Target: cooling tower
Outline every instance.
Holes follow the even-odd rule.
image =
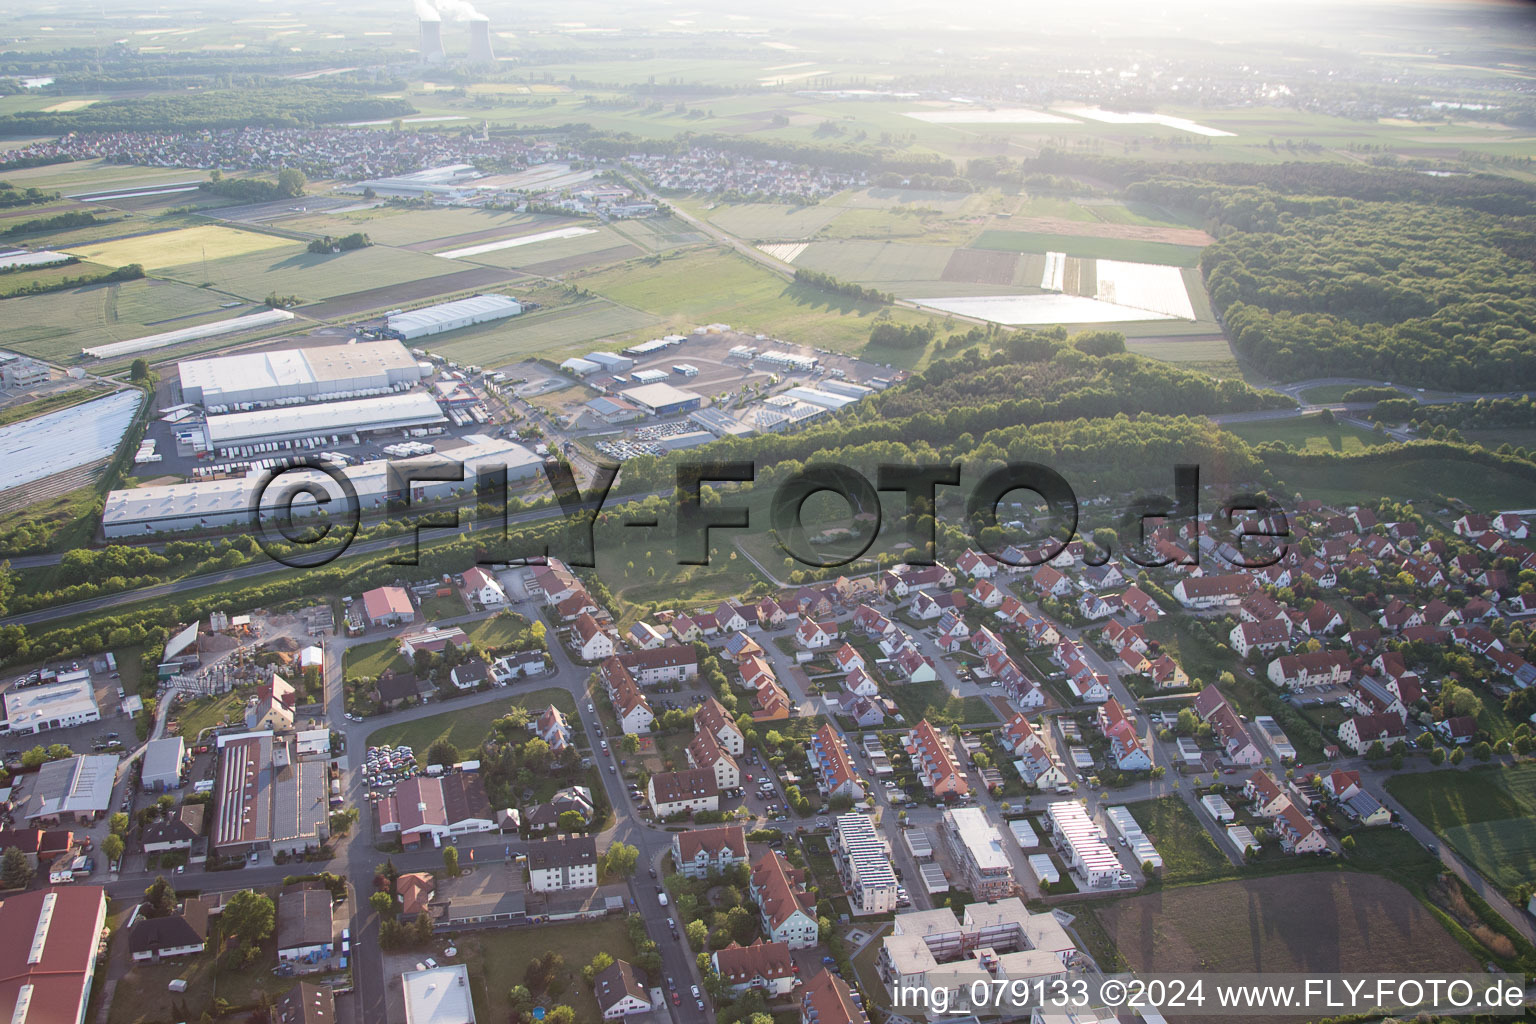
[[[445,61],[445,53],[443,49],[441,37],[441,22],[436,20],[428,20],[422,19],[420,23],[420,58],[425,63],[436,63]]]
[[[487,64],[496,61],[492,46],[489,21],[482,18],[477,18],[469,21],[470,36],[469,41],[469,61],[478,64],[483,63]]]

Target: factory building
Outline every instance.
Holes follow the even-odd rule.
[[[388,317],[387,324],[389,330],[402,340],[407,341],[518,315],[522,312],[521,304],[509,296],[494,294],[482,294],[463,299],[396,314]]]
[[[591,360],[578,357],[570,357],[560,364],[560,369],[570,373],[579,378],[584,378],[602,369],[601,364]]]
[[[360,392],[386,392],[421,381],[423,370],[400,341],[385,341],[248,353],[182,361],[177,365],[184,400],[211,408],[249,403],[268,403],[356,396]]]
[[[249,527],[250,509],[260,474],[242,478],[134,488],[109,492],[103,512],[103,530],[106,537],[142,536],[146,534],[236,526]],[[364,513],[382,508],[390,495],[390,464],[406,474],[412,466],[439,466],[456,463],[463,465],[463,481],[416,481],[410,489],[412,502],[439,500],[474,488],[477,475],[505,469],[509,483],[539,474],[543,460],[521,445],[483,435],[466,435],[467,444],[453,451],[387,463],[380,460],[341,470],[354,487]],[[307,481],[321,485],[332,498],[332,508],[345,507],[337,485],[319,473],[293,471],[282,476],[282,485],[270,488],[261,516],[266,520],[285,504],[291,478],[294,485]],[[301,496],[293,503],[300,514],[311,501]]]
[[[627,389],[620,393],[624,399],[654,416],[667,416],[690,412],[701,407],[703,398],[697,393],[678,388],[666,383],[653,383]]]
[[[209,416],[205,428],[208,444],[216,448],[329,434],[397,430],[409,427],[445,423],[447,418],[431,394],[419,390],[382,396],[286,408],[276,408]]]
[[[626,373],[634,367],[635,363],[634,359],[614,353],[598,351],[587,353],[585,360],[597,364],[610,373]]]

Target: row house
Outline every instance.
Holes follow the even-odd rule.
[[[1194,708],[1201,720],[1211,725],[1213,733],[1221,744],[1225,756],[1232,763],[1245,766],[1258,764],[1263,760],[1263,756],[1244,723],[1228,703],[1222,693],[1213,685],[1207,685],[1196,697]]]
[[[1318,651],[1296,655],[1287,655],[1273,660],[1269,665],[1267,675],[1271,682],[1278,686],[1293,690],[1344,685],[1352,676],[1352,667],[1348,655],[1339,651]]]
[[[672,834],[671,841],[674,863],[680,873],[689,878],[705,878],[712,872],[719,873],[747,860],[748,850],[743,827],[739,825],[727,825],[692,829]]]
[[[694,768],[707,770],[713,773],[717,788],[722,791],[734,790],[741,786],[742,774],[738,764],[713,735],[707,731],[698,731],[686,747],[686,755],[689,765]]]
[[[1151,756],[1142,742],[1134,726],[1117,700],[1111,697],[1098,709],[1097,718],[1101,732],[1110,744],[1110,756],[1117,767],[1124,771],[1150,770],[1152,766]]]
[[[751,869],[749,891],[759,910],[764,930],[771,942],[783,942],[791,949],[811,948],[819,941],[819,926],[815,913],[815,900],[804,886],[805,872],[791,868],[782,854],[770,850]]]
[[[1027,676],[1016,662],[1004,653],[998,652],[988,658],[986,664],[986,673],[1001,683],[1011,701],[1021,709],[1039,708],[1045,705],[1045,694],[1043,688],[1035,681]]]
[[[881,590],[888,596],[905,597],[917,592],[927,590],[950,590],[956,585],[954,571],[941,564],[929,566],[915,567],[897,566],[881,575]]]
[[[695,712],[693,721],[695,732],[710,734],[720,746],[733,756],[742,756],[745,751],[744,737],[742,732],[719,701],[712,696],[704,701]]]
[[[1288,617],[1282,616],[1258,622],[1250,621],[1239,622],[1230,630],[1229,641],[1234,650],[1241,656],[1245,658],[1253,654],[1271,655],[1290,648],[1292,624]]]
[[[969,792],[969,785],[961,771],[948,739],[924,719],[906,735],[904,743],[914,769],[926,788],[936,796],[942,798],[962,796]]]
[[[1174,586],[1172,594],[1185,608],[1200,610],[1232,607],[1239,604],[1245,595],[1255,589],[1256,585],[1251,575],[1238,573],[1212,576],[1193,577],[1182,579]]]
[[[1044,790],[1066,785],[1069,781],[1063,767],[1040,736],[1029,723],[1025,715],[1017,713],[1002,730],[1001,741],[1014,754],[1016,770],[1025,783]]]
[[[846,796],[856,801],[864,798],[864,789],[842,736],[829,724],[824,724],[813,737],[810,751],[814,765],[820,778],[821,788],[828,798]]]
[[[654,686],[668,682],[685,682],[698,676],[698,652],[690,645],[670,645],[652,649],[629,652],[618,655],[619,660],[640,686]]]

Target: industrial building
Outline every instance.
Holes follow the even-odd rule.
[[[109,492],[104,506],[103,530],[106,537],[140,536],[144,534],[248,525],[259,474],[243,478],[143,487]],[[381,509],[391,496],[390,466],[407,475],[412,467],[463,465],[463,481],[420,480],[412,484],[410,499],[414,502],[440,500],[473,490],[478,474],[505,470],[509,483],[539,474],[543,461],[523,445],[482,435],[465,435],[466,445],[448,452],[391,462],[378,461],[347,467],[341,471],[352,484],[364,512]],[[283,476],[283,485],[268,489],[271,503],[261,509],[264,520],[284,507],[290,479],[294,485],[307,481],[323,487],[333,500],[332,507],[344,499],[335,483],[318,472],[293,471]],[[313,503],[301,496],[293,502],[298,514]]]
[[[614,353],[599,351],[587,353],[585,360],[597,364],[609,373],[625,373],[632,369],[636,361],[632,358]]]
[[[10,689],[3,696],[5,720],[0,733],[17,734],[33,734],[100,721],[101,715],[95,699],[89,671],[82,669],[60,675],[56,682],[46,685]]]
[[[113,394],[74,406],[0,427],[0,490],[6,490],[75,468],[112,458],[144,399],[143,393],[137,389],[125,389]]]
[[[118,763],[118,755],[79,755],[45,763],[35,776],[30,792],[18,810],[18,817],[30,821],[45,819],[51,821],[90,824],[111,812],[113,791]]]
[[[405,1024],[475,1024],[476,1020],[468,980],[468,970],[464,964],[452,964],[430,969],[404,972],[400,976],[404,1002]]]
[[[220,737],[215,817],[212,840],[215,851],[225,855],[264,850],[296,852],[321,844],[326,840],[330,807],[326,758],[320,757],[297,761],[291,739],[263,732]]]
[[[693,411],[701,407],[703,400],[699,394],[664,383],[650,383],[620,391],[621,397],[654,416],[669,416]]]
[[[209,416],[205,427],[208,444],[215,448],[341,433],[388,431],[446,422],[447,418],[433,397],[423,390],[291,408],[276,408]]]
[[[90,1002],[99,951],[106,929],[107,903],[103,887],[70,885],[17,893],[6,898],[0,906],[0,1006],[12,1007],[11,1024],[82,1024]]]
[[[831,846],[849,901],[853,915],[890,913],[896,909],[898,884],[891,861],[889,845],[879,835],[870,816],[860,814],[843,814],[838,817]]]
[[[375,342],[247,353],[182,361],[177,365],[184,400],[211,408],[248,403],[269,403],[381,394],[417,383],[424,375],[421,367],[402,343],[393,339]]]
[[[512,297],[496,294],[484,294],[392,315],[386,320],[389,331],[406,341],[518,315],[522,312],[522,305]]]
[[[591,360],[578,357],[572,357],[567,359],[560,364],[560,369],[580,378],[586,377],[602,369],[601,365]]]
[[[141,784],[145,790],[153,792],[168,791],[177,788],[181,780],[181,768],[186,755],[184,740],[179,735],[151,741],[145,747],[141,765]]]
[[[361,181],[338,190],[357,194],[371,187],[378,195],[420,198],[434,198],[460,200],[474,197],[479,187],[465,184],[483,176],[478,169],[468,164],[453,164],[398,175]]]

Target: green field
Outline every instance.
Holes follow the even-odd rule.
[[[560,688],[546,688],[511,694],[503,700],[463,707],[407,722],[386,726],[371,733],[366,741],[370,747],[385,744],[412,747],[420,760],[424,758],[429,747],[438,740],[445,739],[454,744],[461,752],[477,750],[490,732],[493,721],[513,706],[522,706],[535,716],[552,703],[569,716],[576,716],[576,705],[569,692]]]
[[[1163,859],[1161,878],[1166,885],[1190,884],[1234,876],[1237,872],[1231,862],[1217,847],[1213,838],[1180,797],[1169,796],[1126,805]]]
[[[397,673],[410,671],[410,663],[398,653],[398,642],[391,637],[355,646],[348,649],[344,658],[344,677],[348,680],[367,678],[375,679],[387,669]]]
[[[1358,503],[1362,494],[1410,500],[1456,498],[1478,509],[1490,511],[1529,506],[1532,490],[1532,481],[1498,470],[1449,458],[1400,459],[1384,464],[1292,465],[1279,459],[1270,465],[1274,473],[1291,489],[1326,502]]]
[[[634,340],[660,322],[655,316],[601,299],[594,299],[538,310],[512,319],[456,332],[440,341],[433,340],[432,351],[455,361],[496,368],[537,355],[559,360],[591,349],[593,341],[608,338]]]
[[[884,241],[842,240],[813,242],[794,261],[795,266],[828,273],[842,280],[867,284],[884,289],[906,282],[939,280],[954,251],[949,246],[912,244]],[[953,284],[945,282],[944,287],[953,288]]]
[[[1252,421],[1228,424],[1223,427],[1250,444],[1259,444],[1265,442],[1282,442],[1300,451],[1350,453],[1363,451],[1370,447],[1390,442],[1390,438],[1349,424],[1327,423],[1320,414],[1301,417]]]
[[[137,263],[150,273],[190,264],[201,264],[260,253],[270,255],[273,250],[299,251],[300,247],[292,241],[272,235],[213,225],[204,225],[75,246],[69,251],[83,259],[113,267]]]
[[[398,246],[434,241],[484,231],[498,231],[503,238],[579,223],[575,218],[464,208],[412,209],[382,206],[345,213],[319,213],[283,219],[280,225],[285,229],[320,235],[327,234],[337,236],[364,231],[376,245]]]
[[[794,284],[739,256],[713,249],[692,251],[682,255],[613,270],[592,272],[575,279],[581,286],[620,303],[669,319],[671,328],[685,330],[702,323],[725,322],[739,330],[771,332],[783,338],[846,352],[861,350],[880,307]],[[902,310],[891,310],[898,323],[926,319]],[[908,352],[914,361],[919,352]]]
[[[1441,836],[1491,882],[1507,890],[1536,876],[1536,764],[1508,768],[1405,774],[1388,780],[1387,788],[1414,816]]]
[[[218,308],[229,297],[180,283],[155,280],[137,280],[6,299],[4,309],[11,327],[6,330],[4,346],[44,359],[69,362],[84,347],[143,336],[224,319],[250,310]],[[230,344],[227,337],[214,340],[220,345]]]
[[[1062,252],[1070,256],[1188,267],[1197,265],[1201,251],[1199,247],[1126,239],[1102,238],[992,229],[986,231],[972,244],[974,248],[1018,252]]]
[[[467,269],[469,265],[423,253],[378,246],[343,253],[309,254],[297,243],[284,243],[285,249],[188,263],[166,270],[162,276],[194,285],[207,285],[257,301],[272,293],[297,296],[308,302],[368,289],[425,280]],[[424,296],[419,288],[411,291],[410,298],[425,298],[434,294],[426,284]]]
[[[843,209],[828,202],[807,206],[780,204],[720,204],[701,212],[711,223],[732,234],[751,241],[792,241],[809,239],[843,213]]]
[[[600,951],[627,960],[634,956],[623,917],[541,926],[536,929],[475,930],[454,935],[458,958],[468,966],[477,1019],[484,1021],[506,1021],[515,1017],[507,994],[513,985],[522,983],[525,965],[548,950],[562,955],[567,975],[560,995],[539,1000],[546,1007],[564,1004],[575,1010],[577,1021],[599,1021],[602,1016],[591,991],[579,973]]]

